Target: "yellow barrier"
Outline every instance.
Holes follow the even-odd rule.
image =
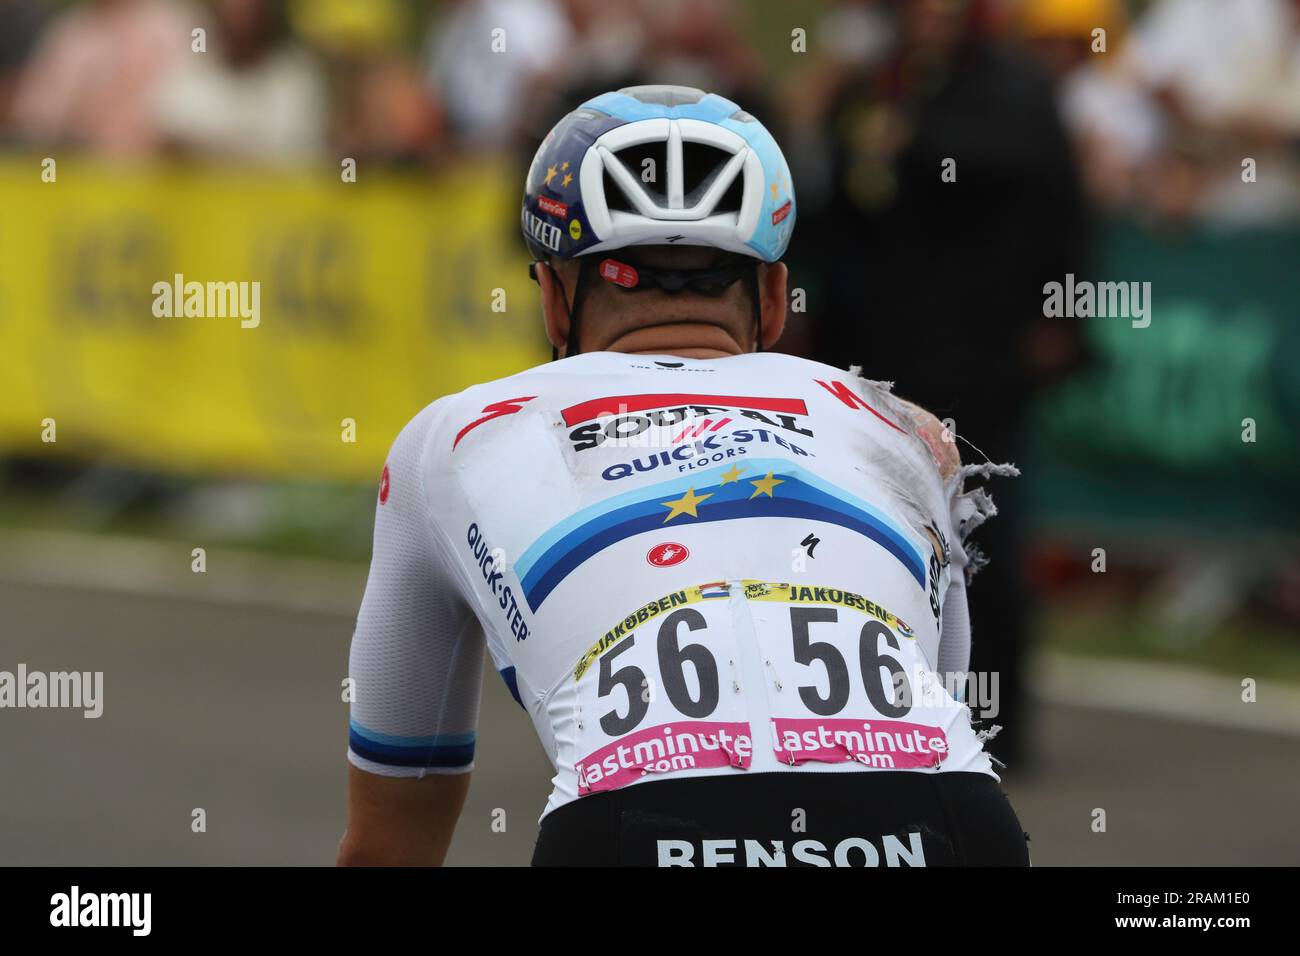
[[[363,168],[358,184],[342,184],[336,172],[279,174],[187,168],[116,168],[60,161],[55,183],[42,182],[39,157],[0,160],[0,451],[68,454],[176,472],[374,479],[393,436],[414,413],[438,396],[537,364],[547,357],[536,298],[516,232],[518,196],[513,177],[497,166],[444,172],[433,182],[417,177],[369,177]],[[183,297],[170,312],[163,286],[175,287],[178,273],[186,283],[247,283],[244,302],[258,304],[256,324],[198,299],[206,316],[185,315]],[[57,442],[41,443],[44,419],[55,420]],[[355,442],[344,442],[343,420],[355,420]]]

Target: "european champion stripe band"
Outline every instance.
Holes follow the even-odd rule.
[[[783,458],[750,460],[742,476],[722,467],[610,498],[576,514],[545,532],[523,555],[516,566],[527,603],[534,613],[567,575],[590,558],[617,542],[641,533],[726,520],[771,517],[804,518],[838,525],[863,535],[897,559],[923,589],[927,578],[924,556],[895,522],[873,506]]]

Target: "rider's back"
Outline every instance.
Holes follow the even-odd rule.
[[[353,648],[354,703],[351,758],[364,769],[393,776],[465,770],[472,761],[481,634],[501,675],[531,718],[557,772],[547,810],[646,782],[779,772],[940,774],[972,771],[993,776],[964,707],[955,702],[936,672],[963,670],[964,594],[945,647],[943,619],[950,594],[961,591],[964,558],[953,516],[962,501],[955,481],[943,482],[902,405],[883,388],[842,370],[781,354],[757,353],[710,360],[593,352],[441,398],[418,415],[393,445],[378,505],[375,558]]]

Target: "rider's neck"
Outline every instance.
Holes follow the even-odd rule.
[[[659,324],[642,326],[620,334],[604,346],[604,350],[644,355],[667,355],[697,359],[709,359],[742,354],[749,350],[736,341],[730,330],[719,324],[696,321],[670,321]]]
[[[677,357],[697,359],[709,359],[733,356],[740,353],[733,351],[725,351],[720,349],[703,347],[687,347],[676,349],[658,349],[636,350],[627,354],[654,355],[671,355]]]

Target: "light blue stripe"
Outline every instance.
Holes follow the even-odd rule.
[[[740,135],[758,155],[767,182],[772,183],[780,172],[787,194],[781,191],[774,199],[767,188],[763,190],[763,201],[754,231],[747,243],[766,261],[774,261],[784,254],[795,224],[797,209],[791,173],[779,146],[768,131],[756,122],[747,123],[728,118],[717,124]],[[775,211],[788,200],[791,204],[788,212],[780,224],[773,224],[772,217]]]
[[[521,579],[526,576],[538,559],[553,545],[567,534],[590,521],[621,508],[646,502],[665,496],[679,495],[691,487],[701,487],[710,483],[709,476],[726,470],[720,467],[709,471],[697,473],[606,498],[573,514],[550,528],[529,546],[515,564],[517,574]]]
[[[604,93],[585,102],[582,106],[600,111],[628,122],[659,118],[677,119],[682,118],[696,119],[721,125],[724,119],[737,112],[741,107],[717,94],[709,93],[694,103],[684,103],[673,106],[645,102],[623,93],[614,91]]]

